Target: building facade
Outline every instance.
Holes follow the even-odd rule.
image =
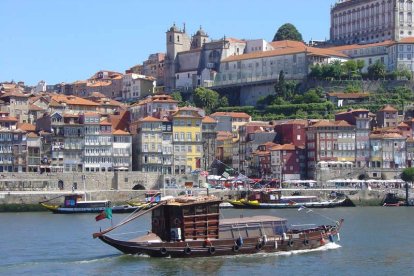
[[[387,40],[400,40],[401,38],[414,36],[412,31],[413,19],[412,15],[413,9],[413,2],[409,0],[339,0],[331,9],[331,18],[330,39],[332,43],[339,44],[370,43],[379,42]]]

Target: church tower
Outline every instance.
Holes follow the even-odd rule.
[[[166,32],[166,45],[167,51],[165,63],[165,81],[166,91],[168,92],[172,91],[175,87],[176,58],[177,54],[181,52],[190,50],[190,40],[189,36],[185,33],[185,24],[183,30],[180,30],[174,23],[172,27]]]
[[[200,25],[200,28],[193,37],[192,39],[191,48],[193,49],[202,48],[204,44],[210,41],[208,36],[202,28]]]

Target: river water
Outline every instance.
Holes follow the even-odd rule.
[[[92,239],[92,233],[110,226],[109,220],[95,222],[93,214],[75,215],[58,215],[45,212],[35,213],[0,213],[0,275],[133,275],[272,275],[389,275],[393,274],[406,275],[414,275],[414,209],[409,207],[357,207],[353,208],[316,209],[311,212],[292,210],[235,210],[231,209],[221,210],[225,218],[265,214],[288,218],[291,224],[317,223],[328,224],[327,217],[335,219],[344,218],[345,222],[341,234],[340,242],[315,251],[307,251],[292,253],[259,254],[246,256],[179,259],[161,259],[137,256],[123,255],[115,249],[97,240]],[[144,231],[149,229],[149,216],[145,216],[122,231]],[[126,215],[114,215],[114,224],[122,219]]]

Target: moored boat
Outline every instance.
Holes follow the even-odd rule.
[[[103,211],[107,208],[111,208],[113,213],[129,213],[133,212],[137,210],[142,207],[126,205],[119,205],[111,206],[111,202],[108,200],[82,200],[83,194],[71,194],[69,195],[59,196],[60,197],[64,197],[64,201],[62,205],[58,205],[47,203],[52,200],[50,200],[38,203],[54,213],[63,214],[86,213],[99,213]]]
[[[345,196],[339,197],[335,197],[328,199],[323,200],[315,196],[303,196],[299,195],[289,196],[283,196],[281,190],[277,189],[267,189],[265,190],[257,190],[251,191],[249,197],[236,200],[229,200],[228,202],[236,208],[298,208],[302,206],[310,208],[329,208],[343,206],[353,206],[352,202]]]
[[[211,196],[204,197],[180,197],[167,201],[162,201],[150,209],[144,211],[140,211],[117,225],[93,234],[93,238],[97,238],[126,254],[142,254],[154,257],[174,257],[181,258],[226,255],[252,254],[260,252],[271,252],[288,251],[318,248],[328,243],[339,241],[339,233],[343,220],[339,221],[332,225],[310,226],[299,228],[289,228],[286,219],[273,216],[258,216],[224,219],[220,219],[219,208],[220,200]],[[151,230],[146,235],[124,239],[115,238],[108,235],[108,233],[126,224],[151,211]]]

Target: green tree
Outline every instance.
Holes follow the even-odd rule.
[[[349,60],[343,63],[343,67],[348,79],[352,79],[358,76],[359,74],[357,63],[355,60]]]
[[[219,94],[215,91],[201,87],[197,88],[193,91],[193,100],[196,107],[202,108],[207,112],[205,113],[209,114],[219,106]]]
[[[368,77],[373,80],[384,79],[386,72],[385,64],[384,64],[379,60],[378,60],[373,64],[371,64],[368,68]]]
[[[303,41],[301,33],[298,31],[294,25],[290,23],[285,23],[287,24],[282,25],[277,31],[273,39],[273,41],[291,40],[298,41]]]
[[[181,93],[178,91],[174,92],[171,94],[171,97],[175,100],[179,102],[182,102],[183,100]]]
[[[311,66],[309,76],[309,78],[313,79],[320,80],[323,78],[323,73],[321,65],[317,63],[317,64]]]
[[[317,91],[314,89],[310,89],[310,90],[306,92],[303,96],[303,103],[318,103],[322,102],[321,98]]]
[[[414,167],[410,167],[412,168],[406,168],[402,171],[401,178],[403,181],[412,183],[413,181],[414,183]]]
[[[275,92],[278,98],[279,97],[280,97],[286,100],[287,96],[287,90],[285,78],[284,72],[282,69],[279,73],[279,78],[275,86]]]
[[[342,64],[342,62],[338,60],[335,60],[330,63],[331,68],[332,66],[331,73],[333,78],[337,80],[340,80],[344,72]]]
[[[365,65],[365,61],[363,60],[356,60],[357,68],[360,74],[362,73],[362,69],[363,69]]]
[[[229,106],[229,102],[227,97],[226,96],[222,96],[219,100],[218,106],[217,106],[218,108],[223,107],[227,107]]]

